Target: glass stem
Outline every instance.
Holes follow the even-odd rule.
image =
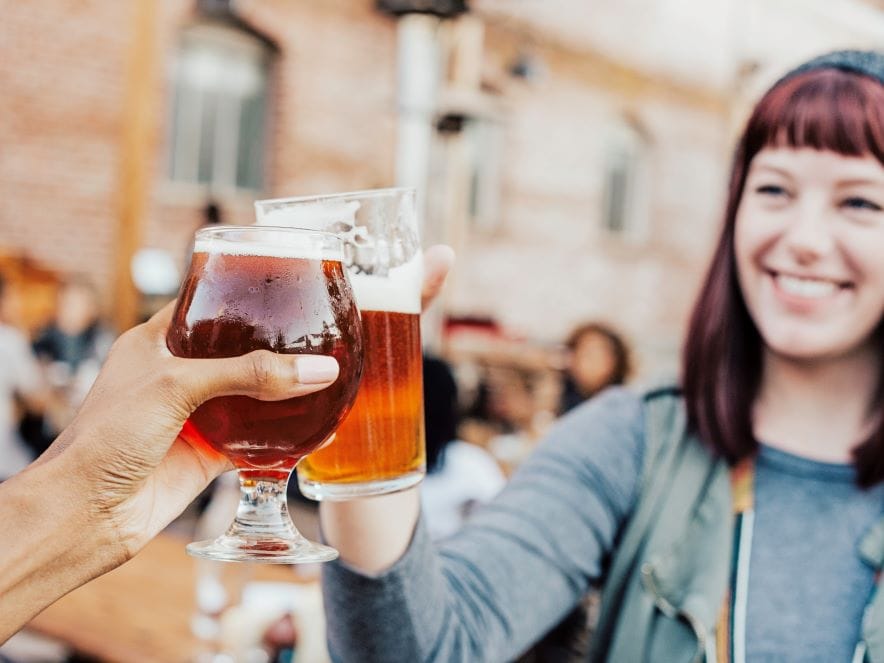
[[[240,473],[239,477],[241,493],[236,518],[226,533],[226,537],[235,537],[257,542],[270,539],[298,539],[302,538],[294,526],[288,513],[286,495],[287,480],[271,478],[256,478]]]

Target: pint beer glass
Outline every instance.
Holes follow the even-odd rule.
[[[327,561],[338,556],[334,549],[307,541],[295,529],[286,509],[286,485],[295,464],[322,444],[338,426],[354,402],[362,369],[362,335],[359,315],[342,262],[342,243],[334,234],[285,228],[225,226],[197,232],[191,264],[180,293],[174,318],[167,333],[167,345],[174,355],[191,358],[236,357],[262,348],[276,353],[332,355],[339,361],[339,376],[329,388],[304,396],[270,403],[239,395],[214,398],[195,409],[180,434],[194,448],[225,455],[238,470],[242,498],[235,521],[223,536],[187,546],[191,555],[225,561],[252,561],[286,563]]]
[[[422,259],[416,219],[414,190],[389,189],[326,196],[259,201],[256,205],[259,224],[286,225],[315,228],[335,232],[344,242],[344,258],[362,318],[365,352],[363,377],[354,407],[338,429],[334,441],[298,464],[299,487],[306,496],[319,500],[337,500],[395,492],[419,483],[425,472],[421,345],[419,324]]]

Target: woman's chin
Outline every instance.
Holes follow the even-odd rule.
[[[841,343],[833,339],[823,338],[818,335],[792,333],[794,334],[774,335],[764,336],[766,349],[773,354],[781,358],[793,361],[800,362],[829,361],[852,354],[850,350],[855,349],[855,344],[845,344],[842,339],[838,339]]]

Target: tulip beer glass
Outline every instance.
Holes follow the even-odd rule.
[[[362,333],[359,315],[342,260],[342,242],[333,234],[288,228],[226,226],[202,230],[196,234],[193,256],[167,336],[167,344],[173,355],[191,358],[236,357],[259,349],[280,353],[332,355],[339,361],[339,376],[329,388],[304,396],[273,402],[233,395],[211,399],[197,408],[185,424],[181,436],[194,447],[213,450],[226,456],[238,470],[242,497],[236,518],[226,533],[215,540],[189,544],[188,551],[191,555],[225,561],[251,561],[285,563],[326,561],[337,556],[335,549],[308,541],[295,530],[286,508],[286,485],[295,464],[322,444],[338,426],[354,402],[362,369]]]
[[[418,484],[425,472],[421,345],[419,324],[422,256],[417,229],[414,190],[389,189],[324,196],[260,201],[256,203],[258,224],[310,227],[334,232],[344,241],[344,257],[361,315],[365,352],[363,377],[354,407],[338,429],[334,441],[298,464],[299,487],[304,495],[316,500],[335,500],[394,492]]]

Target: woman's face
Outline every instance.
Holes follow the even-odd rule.
[[[839,357],[859,349],[867,342],[884,314],[884,167],[872,156],[848,157],[829,151],[773,147],[764,149],[752,160],[736,220],[735,245],[739,282],[747,307],[768,348],[781,355],[801,360]]]
[[[570,361],[570,366],[572,377],[580,389],[586,394],[593,394],[609,384],[616,368],[616,358],[612,342],[602,334],[594,332],[589,332],[580,337],[575,346]]]

